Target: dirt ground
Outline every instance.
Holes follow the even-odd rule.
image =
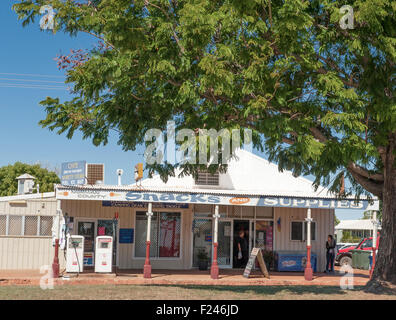
[[[331,286],[217,286],[181,285],[130,285],[114,284],[112,285],[58,285],[51,289],[44,290],[37,286],[0,286],[0,300],[97,300],[152,300],[210,300],[214,299],[225,300],[298,300],[303,299],[316,300],[396,300],[396,294],[382,294],[380,295],[365,293],[362,286],[356,287],[352,290],[343,290],[339,287]]]
[[[67,278],[61,277],[53,280],[56,285],[68,284],[73,285],[139,285],[193,285],[198,286],[202,285],[215,286],[259,286],[263,285],[268,286],[340,286],[341,282],[346,282],[349,278],[355,286],[362,286],[366,284],[369,279],[369,274],[368,270],[354,270],[354,274],[347,274],[337,271],[333,274],[315,273],[312,281],[305,281],[303,272],[270,272],[270,279],[265,278],[258,270],[252,271],[248,279],[243,276],[243,270],[233,269],[225,269],[220,272],[219,279],[211,279],[209,271],[189,270],[154,270],[151,279],[147,279],[143,278],[142,270],[120,270],[116,273],[104,274],[99,274],[92,271],[94,270],[86,270],[77,276],[64,274]],[[44,275],[36,270],[0,270],[0,286],[19,285],[38,286]]]
[[[32,299],[37,300],[168,300],[253,300],[257,299],[272,300],[297,300],[301,299],[316,300],[396,300],[396,290],[385,294],[372,294],[364,292],[364,286],[369,279],[369,272],[365,270],[354,270],[353,277],[353,289],[343,290],[340,287],[346,275],[338,270],[333,274],[315,273],[313,281],[305,281],[303,273],[287,273],[271,272],[269,280],[257,271],[253,271],[249,278],[243,278],[241,270],[221,270],[220,278],[216,280],[211,279],[208,271],[188,270],[182,271],[168,270],[154,271],[151,279],[143,279],[142,270],[120,270],[116,273],[108,274],[98,274],[88,270],[78,276],[62,277],[53,280],[53,289],[42,290],[40,286],[43,276],[38,270],[2,271],[0,273],[0,300],[13,300],[17,299],[26,300]]]

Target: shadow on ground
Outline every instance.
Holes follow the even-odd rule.
[[[346,295],[350,292],[364,292],[365,286],[356,286],[352,289],[344,290],[337,286],[314,286],[310,285],[304,286],[305,285],[297,286],[290,285],[284,286],[277,286],[273,285],[269,286],[227,286],[223,285],[221,286],[199,285],[149,285],[155,287],[170,287],[187,289],[198,290],[208,290],[219,293],[231,292],[236,293],[251,293],[259,295],[274,295],[280,293],[302,294],[335,295]],[[392,291],[378,293],[380,294],[395,295],[396,293]]]

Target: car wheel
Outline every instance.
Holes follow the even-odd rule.
[[[352,259],[349,257],[347,256],[345,256],[341,258],[339,262],[340,266],[347,265],[351,266],[352,268]]]

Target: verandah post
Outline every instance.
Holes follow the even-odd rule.
[[[308,208],[307,213],[307,218],[305,219],[307,222],[307,260],[306,267],[304,273],[305,280],[310,281],[312,281],[313,277],[313,273],[311,265],[311,224],[312,220],[311,215],[311,210],[312,209]]]
[[[373,228],[373,232],[372,251],[372,265],[370,271],[370,278],[371,280],[372,276],[375,266],[376,259],[377,243],[377,226],[378,228],[377,219],[377,213],[374,209],[372,218]]]
[[[218,219],[220,218],[219,211],[219,207],[217,204],[215,207],[215,213],[213,216],[215,219],[214,230],[213,247],[213,259],[211,267],[211,278],[214,279],[218,279],[219,277],[219,270],[217,258],[218,246]]]
[[[143,273],[144,278],[151,278],[151,273],[150,254],[150,249],[151,229],[151,219],[153,214],[152,211],[152,203],[148,203],[148,210],[146,214],[147,216],[147,229],[146,248],[146,256]]]
[[[60,269],[59,262],[59,238],[60,228],[59,223],[60,225],[61,209],[61,201],[57,199],[57,225],[55,229],[56,235],[55,241],[54,245],[55,245],[54,257],[52,265],[52,277],[54,278],[58,278]]]

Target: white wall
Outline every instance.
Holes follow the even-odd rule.
[[[306,242],[298,241],[292,241],[291,238],[290,221],[300,221],[305,219],[307,214],[307,209],[299,208],[275,208],[275,220],[274,224],[275,246],[275,250],[290,251],[306,251]],[[316,240],[311,242],[312,248],[312,252],[317,254],[318,263],[317,272],[322,272],[325,270],[326,260],[326,249],[325,245],[328,235],[330,234],[334,235],[334,210],[330,209],[311,209],[312,219],[316,222]],[[278,231],[276,225],[278,218],[281,218],[281,232]]]

